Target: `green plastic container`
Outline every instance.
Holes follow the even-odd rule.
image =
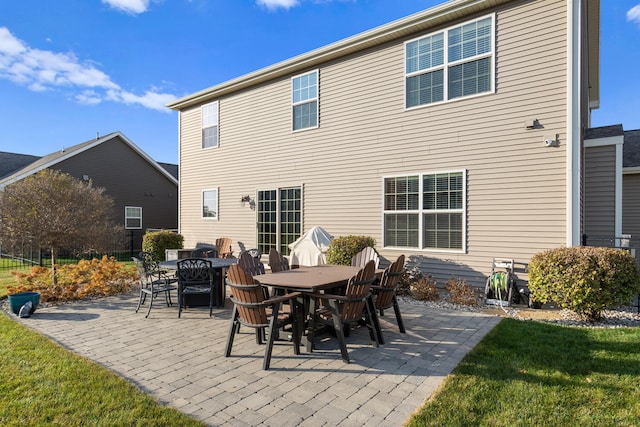
[[[12,312],[18,316],[20,309],[26,302],[31,301],[33,306],[30,312],[31,315],[36,309],[40,299],[40,292],[24,292],[8,295],[8,299]]]

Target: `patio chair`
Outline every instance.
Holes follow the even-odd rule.
[[[370,338],[373,346],[378,348],[378,338],[381,334],[373,306],[369,302],[371,297],[370,290],[371,285],[375,279],[375,262],[371,259],[357,274],[350,279],[346,287],[344,295],[336,295],[324,293],[310,294],[310,318],[308,335],[309,345],[308,350],[313,351],[313,336],[315,332],[317,323],[328,323],[334,326],[341,351],[343,361],[350,363],[345,339],[345,330],[352,323],[359,323],[364,316],[366,326],[369,331]],[[318,307],[321,301],[326,305]]]
[[[232,242],[231,238],[222,237],[217,239],[215,244],[219,259],[220,258],[229,258],[233,257]]]
[[[279,328],[290,324],[292,328],[292,338],[295,356],[299,354],[299,337],[296,319],[297,311],[296,298],[300,296],[299,292],[266,299],[262,285],[256,281],[250,274],[237,265],[231,265],[228,272],[226,282],[231,289],[231,299],[234,305],[225,353],[225,357],[230,357],[235,336],[240,330],[240,324],[256,329],[256,342],[261,345],[266,332],[266,340],[267,340],[263,364],[263,370],[269,369],[273,346]],[[286,313],[281,310],[283,303],[289,301],[295,309],[291,313]]]
[[[355,266],[361,268],[365,266],[369,260],[374,260],[375,264],[375,268],[377,269],[379,265],[379,257],[377,253],[373,247],[366,247],[351,258],[351,266]]]
[[[277,249],[271,248],[269,252],[269,265],[272,272],[277,272],[289,270],[290,266],[287,258],[283,256]]]
[[[212,311],[214,303],[214,295],[219,295],[220,291],[217,287],[213,277],[214,273],[211,261],[199,258],[189,258],[177,261],[178,293],[178,316],[180,319],[182,310],[185,305],[185,297],[192,298],[204,295],[209,295],[209,315],[212,316]]]
[[[379,285],[375,285],[371,287],[375,309],[379,312],[380,316],[384,315],[384,310],[393,307],[400,332],[405,334],[405,329],[399,308],[396,296],[396,290],[400,283],[400,280],[405,271],[404,264],[405,259],[404,255],[400,255],[397,260],[390,265],[383,273]]]
[[[254,276],[258,275],[265,274],[265,268],[263,263],[253,256],[251,254],[249,251],[243,251],[240,255],[238,263],[244,270]]]
[[[171,306],[172,304],[170,292],[177,289],[167,278],[158,273],[159,270],[153,270],[149,269],[144,261],[136,257],[132,257],[132,259],[139,275],[140,287],[140,298],[136,310],[136,314],[139,310],[141,305],[145,303],[147,295],[149,296],[149,306],[145,318],[148,318],[150,313],[154,298],[160,293],[164,293],[165,299],[167,306]]]

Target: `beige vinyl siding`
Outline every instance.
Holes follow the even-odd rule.
[[[622,228],[624,234],[631,234],[633,242],[637,243],[640,236],[640,174],[636,173],[631,174],[623,174],[623,195]]]
[[[220,148],[208,151],[200,149],[199,134],[200,106],[181,111],[181,229],[187,246],[224,235],[249,248],[256,245],[255,212],[241,207],[238,199],[259,189],[304,185],[304,231],[319,224],[333,235],[362,234],[373,236],[383,257],[391,261],[404,252],[410,265],[419,265],[443,282],[455,274],[481,285],[494,257],[510,257],[525,263],[539,250],[561,246],[565,241],[565,175],[566,145],[545,147],[544,136],[564,138],[566,126],[566,4],[562,1],[515,2],[496,11],[497,42],[495,60],[496,92],[405,111],[404,41],[427,33],[419,34],[319,66],[319,129],[291,132],[291,93],[289,77],[220,98]],[[466,169],[467,173],[467,251],[462,253],[383,249],[382,177]],[[220,221],[200,220],[201,189],[220,187]],[[544,129],[526,130],[524,122],[538,118]]]
[[[616,160],[616,148],[613,144],[608,146],[590,147],[585,150],[585,216],[584,230],[588,237],[587,243],[592,245],[594,240],[611,239],[615,236],[615,224],[611,219],[615,217],[615,182]]]

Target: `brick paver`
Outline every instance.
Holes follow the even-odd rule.
[[[30,318],[22,319],[12,316],[27,326],[48,336],[65,347],[114,371],[157,399],[213,426],[298,426],[359,426],[363,425],[400,426],[431,394],[467,353],[500,321],[499,317],[479,313],[428,308],[420,305],[401,304],[407,334],[400,334],[392,314],[380,320],[386,344],[372,348],[367,330],[353,330],[347,341],[351,364],[342,363],[336,338],[326,337],[311,355],[304,350],[296,357],[289,342],[279,340],[274,347],[270,371],[261,370],[265,346],[256,345],[254,331],[244,327],[234,342],[232,357],[224,357],[231,308],[216,309],[211,319],[206,308],[189,308],[178,320],[176,308],[160,304],[154,305],[149,318],[144,317],[145,310],[135,313],[136,297],[120,296],[41,308]]]

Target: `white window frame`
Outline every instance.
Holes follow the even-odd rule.
[[[409,40],[404,43],[404,90],[405,94],[404,99],[405,110],[412,110],[418,108],[422,108],[455,101],[493,94],[495,93],[495,81],[496,77],[495,66],[496,36],[495,21],[495,13],[480,17],[479,18],[467,21]],[[488,52],[461,59],[456,61],[449,62],[449,32],[455,29],[472,23],[481,21],[488,18],[491,18],[491,28],[490,33],[491,48]],[[468,95],[462,95],[454,98],[450,98],[449,89],[449,70],[453,67],[463,64],[480,60],[488,57],[490,62],[489,68],[490,72],[489,81],[490,86],[489,90]],[[442,34],[444,38],[443,43],[444,54],[443,64],[411,72],[407,71],[407,48],[409,44],[438,34]],[[408,100],[407,85],[409,78],[433,72],[439,70],[443,70],[443,99],[435,102],[420,104],[412,106],[408,106]]]
[[[219,101],[213,101],[215,102],[208,103],[201,106],[201,147],[204,149],[208,149],[217,148],[219,145]],[[206,145],[205,130],[214,129],[215,139],[215,144],[210,145]]]
[[[382,177],[382,228],[383,244],[386,249],[412,250],[424,252],[459,253],[466,253],[467,249],[466,241],[467,217],[467,169],[455,169],[453,170],[446,170],[422,172],[396,174]],[[462,209],[425,209],[423,205],[424,195],[423,181],[425,176],[443,174],[454,174],[457,173],[462,173]],[[460,213],[462,216],[461,245],[461,249],[425,247],[424,236],[425,232],[424,215],[428,213],[430,214],[445,213]],[[419,187],[418,192],[418,209],[408,210],[385,210],[385,195],[386,194],[385,185],[386,179],[395,178],[418,176]],[[397,214],[395,213],[418,214],[418,247],[413,247],[395,246],[387,245],[385,221],[387,214]]]
[[[311,129],[315,129],[319,127],[319,102],[320,80],[319,68],[305,73],[294,76],[291,79],[291,127],[293,132],[298,132]],[[315,101],[315,116],[316,118],[315,125],[295,129],[295,108],[301,105],[314,103]],[[316,78],[315,85],[315,96],[309,96],[296,100],[296,93],[295,82],[300,79],[306,76],[309,76],[315,73]]]
[[[125,206],[125,229],[142,229],[142,219],[143,221],[142,212],[142,207],[134,206]],[[136,227],[134,226],[129,226],[128,222],[130,219],[133,220],[139,220],[140,224],[140,225]],[[129,216],[129,212],[127,211],[130,209],[137,209],[140,215],[136,216]]]
[[[219,188],[211,188],[202,190],[201,197],[201,216],[203,220],[215,220],[215,221],[219,220]],[[204,212],[205,206],[205,193],[215,193],[215,216],[205,216]]]

